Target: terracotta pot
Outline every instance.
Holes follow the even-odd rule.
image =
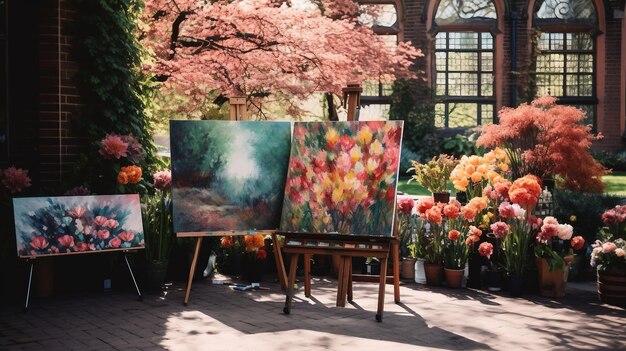
[[[463,277],[465,270],[466,269],[450,269],[446,268],[444,269],[447,286],[450,288],[460,288],[462,284]]]
[[[444,203],[448,203],[450,199],[450,193],[448,192],[443,192],[441,193],[433,193],[433,198],[436,204],[438,202]]]
[[[441,278],[443,274],[443,265],[440,263],[434,263],[424,262],[424,267],[426,278],[426,284],[433,286],[439,286],[441,283]]]
[[[602,272],[598,271],[597,285],[598,289],[598,297],[601,302],[622,307],[626,307],[626,271],[616,272]]]
[[[566,259],[566,263],[563,269],[556,269],[550,273],[549,269],[549,265],[546,259],[542,258],[537,258],[537,263],[539,283],[539,289],[540,295],[548,297],[563,297],[565,294],[565,288],[568,276],[569,267],[569,263]]]
[[[415,264],[416,260],[412,258],[404,258],[401,263],[400,277],[403,279],[414,279],[415,275]]]

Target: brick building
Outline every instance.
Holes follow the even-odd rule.
[[[578,105],[588,112],[588,122],[606,137],[595,147],[608,150],[624,149],[626,109],[626,64],[622,54],[626,49],[626,23],[624,19],[625,2],[621,0],[510,0],[478,0],[464,1],[442,0],[360,0],[364,4],[382,4],[383,20],[373,24],[376,32],[387,37],[390,42],[409,40],[424,51],[426,57],[418,62],[437,96],[437,124],[441,127],[468,127],[493,121],[502,106],[515,106],[531,95],[547,93],[560,97],[562,102]],[[0,166],[11,164],[30,169],[34,183],[52,186],[59,183],[75,161],[87,141],[76,128],[71,128],[72,119],[89,117],[82,112],[81,89],[77,75],[81,70],[73,54],[76,46],[72,23],[80,16],[74,0],[40,0],[34,1],[0,0],[0,46],[3,50],[0,66]],[[382,108],[388,103],[389,88],[382,84],[369,84],[364,95],[365,109]]]

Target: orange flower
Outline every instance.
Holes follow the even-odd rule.
[[[222,248],[227,249],[232,248],[234,244],[233,237],[231,236],[223,236],[220,240],[221,246]]]
[[[459,215],[459,208],[456,206],[451,204],[447,204],[443,209],[443,212],[445,216],[451,219],[454,219],[458,217]]]
[[[126,185],[128,182],[128,177],[127,173],[123,172],[119,172],[117,177],[117,181],[119,184]]]
[[[541,194],[541,187],[536,177],[532,175],[527,175],[514,181],[509,190],[509,196],[512,202],[520,205],[524,207],[532,207],[537,204],[538,199]]]
[[[460,234],[458,230],[450,230],[448,234],[448,239],[454,241],[459,240],[460,236]]]
[[[262,247],[265,245],[264,239],[264,235],[260,234],[254,234],[252,235],[247,235],[244,237],[244,241],[245,251],[253,251]]]
[[[426,216],[429,221],[437,224],[441,224],[442,222],[442,217],[441,210],[439,207],[435,206],[426,211]]]

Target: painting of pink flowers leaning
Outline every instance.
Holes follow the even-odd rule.
[[[17,254],[21,257],[30,257],[44,255],[67,254],[105,250],[123,249],[144,247],[144,238],[139,198],[135,193],[128,195],[88,196],[14,198],[14,211],[17,246]]]

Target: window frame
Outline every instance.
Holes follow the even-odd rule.
[[[0,55],[2,55],[4,64],[0,69],[4,78],[0,83],[3,86],[0,89],[0,105],[2,109],[1,114],[3,114],[3,118],[0,118],[0,164],[8,162],[9,142],[9,130],[8,125],[9,121],[8,74],[9,70],[8,69],[8,39],[9,35],[8,20],[8,0],[0,0],[2,3],[0,6],[3,6],[3,11],[0,11],[0,45],[2,48],[0,51]]]

